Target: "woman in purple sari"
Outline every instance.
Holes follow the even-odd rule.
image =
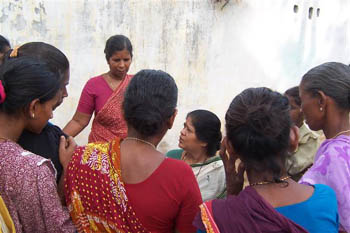
[[[225,116],[227,136],[222,143],[221,154],[225,168],[228,195],[226,199],[209,201],[200,206],[201,210],[193,224],[198,228],[198,232],[252,232],[256,233],[263,232],[328,232],[338,232],[338,218],[336,197],[334,191],[326,185],[308,185],[298,184],[288,176],[285,167],[286,152],[295,150],[298,143],[298,127],[292,125],[289,113],[290,108],[288,98],[267,88],[249,88],[234,98]],[[250,185],[242,191],[244,170],[246,171]],[[236,170],[235,164],[238,158],[242,161]]]
[[[305,116],[306,122],[312,130],[323,130],[326,139],[321,145],[316,154],[313,166],[305,173],[300,182],[310,184],[325,184],[333,188],[336,194],[338,203],[339,211],[340,226],[341,230],[350,232],[350,126],[349,122],[350,100],[350,67],[341,63],[331,62],[316,67],[307,72],[303,77],[299,87],[302,104],[302,110]]]

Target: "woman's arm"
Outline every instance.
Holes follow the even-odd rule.
[[[74,137],[80,133],[89,123],[92,116],[91,114],[81,113],[83,112],[76,111],[71,121],[69,121],[67,125],[64,127],[63,132],[70,136]]]
[[[57,189],[58,189],[58,192],[62,205],[66,205],[66,203],[64,193],[64,177],[65,177],[68,165],[77,146],[77,145],[74,140],[71,136],[67,139],[63,136],[61,136],[60,140],[59,151],[59,155],[60,163],[61,163],[63,167],[63,171],[59,181]]]

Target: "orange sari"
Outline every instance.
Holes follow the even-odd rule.
[[[107,142],[112,140],[116,137],[125,138],[127,135],[127,126],[122,113],[122,105],[124,97],[124,94],[129,83],[133,76],[134,75],[126,75],[124,79],[110,97],[99,112],[98,112],[93,121],[92,126],[91,132],[88,139],[89,143],[92,142]]]
[[[121,140],[118,138],[108,143],[91,143],[83,147],[78,147],[75,152],[69,165],[65,179],[65,191],[68,208],[73,221],[79,232],[89,233],[92,232],[107,232],[111,233],[124,232],[148,232],[142,225],[129,203],[124,184],[121,178],[120,161],[120,144]]]

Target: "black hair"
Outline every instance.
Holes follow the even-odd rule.
[[[56,76],[64,74],[52,72],[46,64],[36,59],[28,57],[21,57],[19,58],[11,59],[2,65],[0,71],[0,79],[4,88],[6,95],[4,102],[0,104],[0,111],[12,115],[17,114],[21,111],[25,110],[34,99],[39,99],[40,102],[43,103],[55,97],[60,87],[60,79]]]
[[[5,52],[5,48],[7,47],[11,47],[9,42],[6,38],[1,35],[0,36],[0,52],[3,53]]]
[[[340,108],[350,110],[350,67],[344,64],[336,62],[328,62],[315,67],[310,70],[303,76],[301,84],[303,86],[303,90],[310,93],[315,96],[320,94],[317,92],[322,91],[326,95],[332,98]]]
[[[65,73],[69,68],[69,62],[65,54],[55,47],[49,44],[42,42],[29,42],[19,47],[17,51],[17,56],[13,58],[9,57],[10,52],[7,57],[5,61],[24,56],[32,57],[43,62],[45,62],[50,70],[55,73]],[[64,76],[60,77],[62,82],[64,80]]]
[[[213,113],[209,111],[205,110],[196,110],[188,113],[187,118],[190,117],[193,125],[195,129],[195,134],[198,139],[203,142],[207,143],[206,149],[207,151],[207,155],[210,157],[214,156],[216,152],[220,149],[220,145],[222,137],[221,130],[221,123],[219,118]]]
[[[291,88],[286,91],[285,92],[284,94],[289,97],[293,98],[293,99],[298,106],[300,107],[301,105],[301,100],[299,94],[299,86],[296,86]]]
[[[107,62],[111,56],[112,57],[115,52],[125,50],[123,49],[127,49],[132,59],[133,55],[133,49],[132,45],[130,41],[126,36],[122,35],[113,35],[115,36],[111,36],[106,42],[106,43],[104,51],[106,58]]]
[[[250,88],[245,90],[233,99],[225,116],[226,124],[227,137],[234,149],[240,156],[246,167],[260,172],[269,171],[273,176],[274,182],[281,182],[280,177],[284,169],[284,163],[286,154],[289,144],[290,129],[292,125],[289,112],[290,110],[288,98],[276,92],[264,87],[259,88]]]
[[[174,79],[166,72],[159,70],[141,70],[131,80],[124,96],[123,107],[124,117],[128,125],[132,126],[137,132],[145,138],[156,135],[162,131],[168,119],[174,114],[177,102],[178,90]]]

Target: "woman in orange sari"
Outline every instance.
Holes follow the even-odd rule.
[[[65,187],[67,203],[73,220],[79,232],[179,232],[184,233],[195,232],[192,222],[202,200],[198,185],[191,168],[185,162],[166,157],[155,149],[173,123],[176,115],[177,93],[177,87],[172,77],[163,71],[147,70],[142,70],[135,75],[126,91],[123,106],[124,116],[128,126],[128,136],[123,139],[118,138],[106,143],[91,143],[76,150],[69,165]]]
[[[126,37],[122,35],[116,35],[109,38],[106,43],[105,50],[106,59],[110,69],[107,73],[91,78],[86,84],[82,92],[77,110],[72,119],[64,128],[63,130],[66,134],[74,137],[80,133],[89,123],[92,116],[95,112],[95,117],[93,121],[91,132],[89,136],[89,142],[98,142],[96,141],[106,142],[111,140],[117,136],[123,138],[127,136],[127,127],[122,115],[121,109],[124,93],[128,84],[133,76],[127,74],[132,61],[132,46],[130,40]]]

